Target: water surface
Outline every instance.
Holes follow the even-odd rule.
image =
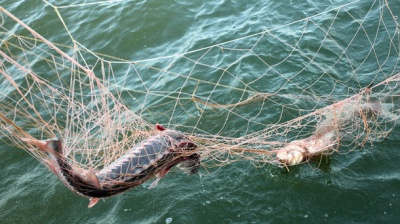
[[[288,170],[268,165],[258,168],[245,161],[230,164],[214,170],[201,170],[199,175],[186,176],[174,170],[153,189],[148,189],[149,183],[118,196],[100,202],[92,209],[87,208],[87,200],[71,192],[47,169],[23,150],[7,145],[0,145],[0,180],[0,223],[165,223],[170,217],[174,223],[393,223],[400,219],[400,176],[398,168],[400,129],[396,128],[387,139],[373,146],[343,154],[335,154],[328,158],[295,167]],[[143,61],[150,64],[164,63],[145,60],[183,53],[226,42],[225,47],[255,46],[254,51],[274,65],[274,59],[284,57],[290,48],[281,42],[268,37],[262,40],[273,45],[275,49],[263,48],[255,44],[259,36],[229,43],[229,41],[267,30],[291,44],[296,44],[295,38],[308,21],[303,19],[316,15],[314,21],[323,21],[317,25],[329,27],[330,23],[320,19],[324,17],[335,17],[338,10],[330,11],[349,2],[343,1],[309,2],[300,0],[284,1],[242,1],[238,0],[198,1],[171,0],[165,1],[144,0],[140,1],[119,1],[104,3],[71,6],[82,1],[49,1],[57,7],[71,36],[77,41],[92,51],[131,61]],[[171,125],[196,126],[197,130],[188,128],[184,131],[207,130],[211,133],[239,136],[266,127],[255,122],[277,123],[275,116],[262,109],[260,115],[251,110],[242,112],[247,116],[255,118],[250,121],[238,119],[223,126],[225,115],[214,114],[211,110],[204,112],[202,120],[195,120],[178,112],[167,114],[158,105],[169,100],[151,95],[146,102],[147,106],[156,110],[149,112],[131,105],[133,110],[152,123],[166,123]],[[18,17],[50,41],[70,45],[70,37],[53,7],[41,1],[20,1],[2,3],[3,7]],[[190,95],[197,82],[187,83],[188,89],[180,89],[182,82],[175,76],[166,76],[163,82],[155,82],[159,76],[151,76],[151,70],[144,84],[133,80],[125,80],[123,71],[126,67],[121,66],[121,72],[116,65],[116,73],[128,92],[142,89],[147,86],[156,90],[161,88],[175,96],[177,90]],[[255,80],[259,73],[252,67],[236,79],[228,78],[220,80],[221,73],[210,73],[205,66],[190,75],[194,78],[204,79],[243,89],[243,84],[237,80]],[[313,78],[300,72],[307,62],[301,62],[293,51],[291,61],[277,66],[281,74],[299,74],[294,80],[306,86],[313,82]],[[251,87],[263,93],[265,88],[272,92],[302,94],[294,85],[262,80]],[[350,29],[358,24],[355,19],[342,13],[336,21],[343,33],[330,33],[341,39],[353,38],[356,34]],[[240,97],[240,92],[225,92],[224,88],[212,90],[211,86],[203,85],[198,90],[206,96],[227,103],[235,97]],[[303,33],[305,41],[299,48],[315,52],[319,46],[312,43],[326,36],[310,24],[308,31]],[[370,83],[370,76],[366,75],[343,89],[334,89],[342,96]],[[338,47],[327,43],[325,47],[327,57],[318,57],[319,63],[328,66],[334,56],[343,52]],[[345,7],[355,15],[371,8],[372,1],[361,1]],[[327,78],[314,85],[315,93],[335,95]],[[330,71],[335,80],[346,80],[349,74],[347,65],[338,66]],[[358,70],[374,71],[376,64],[357,62],[357,54],[349,54]],[[190,62],[175,61],[179,66],[170,70],[187,74],[193,66]],[[232,54],[222,58],[209,57],[202,60],[213,60],[221,68],[230,63]],[[323,102],[304,106],[304,111],[324,106]],[[319,74],[321,68],[309,66],[307,72]],[[198,59],[205,52],[199,51],[186,56]],[[353,46],[353,52],[364,52],[363,46]],[[283,119],[288,119],[300,115],[288,112]],[[374,49],[383,55],[389,49]],[[245,59],[251,61],[257,61],[253,54]],[[394,7],[392,12],[400,14],[400,8]],[[398,58],[388,58],[388,66]],[[194,114],[199,113],[195,107],[189,106]],[[329,11],[318,18],[317,13]],[[264,80],[274,80],[274,74]],[[232,73],[241,69],[232,67]],[[373,23],[365,22],[366,27]]]

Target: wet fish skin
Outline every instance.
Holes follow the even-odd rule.
[[[200,162],[200,156],[196,153],[190,155],[186,155],[188,150],[192,150],[197,146],[190,142],[182,133],[170,130],[167,130],[151,137],[140,144],[134,147],[113,163],[98,172],[74,167],[70,164],[63,154],[62,149],[62,141],[54,139],[46,141],[50,148],[53,148],[54,156],[60,171],[58,175],[65,185],[75,192],[83,196],[93,198],[104,198],[118,194],[137,186],[160,173],[163,175],[172,167],[180,163],[184,166],[190,169],[190,173],[197,172]]]

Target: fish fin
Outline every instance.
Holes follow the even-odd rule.
[[[99,198],[91,198],[89,199],[90,201],[88,205],[88,208],[91,208],[97,204],[99,200]]]
[[[159,131],[165,131],[166,129],[163,125],[159,124],[156,124],[156,129]]]
[[[88,182],[95,186],[99,188],[101,188],[101,186],[99,182],[98,178],[93,170],[89,170],[86,174],[86,179],[87,177]]]
[[[162,177],[157,177],[157,179],[152,183],[148,189],[150,189],[156,186],[159,181],[160,181]]]
[[[157,179],[150,185],[149,189],[150,189],[157,185],[157,184],[167,173],[171,167],[167,167],[163,169],[157,174]]]
[[[56,139],[49,139],[51,140],[46,140],[47,147],[51,149],[55,152],[60,153],[58,154],[63,154],[62,140]]]
[[[91,185],[98,188],[101,188],[101,186],[97,177],[94,171],[92,170],[88,170],[78,167],[72,166],[72,168],[73,172],[77,174],[82,180]]]

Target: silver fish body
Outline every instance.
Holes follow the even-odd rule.
[[[73,191],[83,196],[91,198],[103,198],[118,194],[137,186],[157,175],[164,176],[170,168],[181,163],[192,173],[197,172],[200,162],[200,155],[191,151],[197,148],[195,144],[190,142],[189,139],[179,132],[171,130],[166,130],[150,137],[126,152],[125,154],[109,165],[99,171],[89,171],[74,167],[70,164],[63,154],[61,140],[49,140],[45,141],[48,146],[53,149],[53,153],[58,167],[60,179]]]

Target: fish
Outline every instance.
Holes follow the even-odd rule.
[[[151,136],[133,147],[115,161],[102,169],[98,171],[94,170],[89,170],[78,167],[68,161],[63,152],[62,140],[57,138],[42,141],[34,140],[26,140],[40,149],[45,151],[52,157],[51,168],[65,185],[74,192],[90,199],[89,208],[94,206],[101,198],[106,198],[126,191],[140,185],[146,181],[157,176],[157,178],[150,187],[154,187],[160,179],[164,177],[171,168],[179,164],[186,169],[190,174],[197,173],[200,165],[200,155],[194,151],[197,147],[195,143],[191,142],[183,133],[177,131],[166,129],[160,125],[155,126],[160,132]]]
[[[337,146],[341,139],[347,136],[354,138],[351,133],[359,128],[360,124],[356,122],[355,123],[351,122],[357,118],[363,121],[364,128],[368,127],[368,123],[369,119],[374,119],[378,116],[382,117],[387,116],[383,106],[379,101],[372,100],[367,102],[353,100],[348,102],[333,110],[329,111],[325,115],[325,119],[318,123],[313,134],[307,138],[299,139],[286,143],[283,147],[275,150],[278,162],[286,166],[291,166],[299,164],[314,156],[328,155],[337,150]],[[372,84],[367,87],[367,88],[371,88]]]

